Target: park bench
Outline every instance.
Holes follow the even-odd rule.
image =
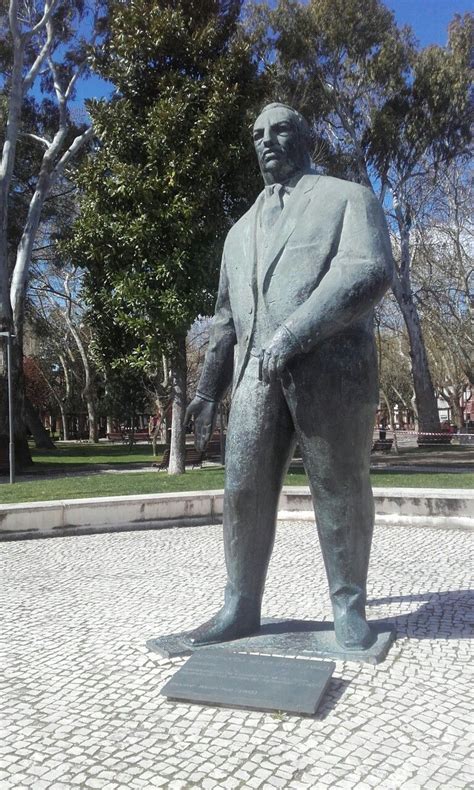
[[[135,431],[132,435],[132,431],[121,431],[115,432],[107,433],[107,440],[113,443],[118,442],[131,445],[136,443],[140,441],[152,441],[148,431]]]
[[[429,433],[426,434],[420,433],[417,438],[417,443],[418,447],[442,446],[451,444],[453,434],[447,431],[441,434],[437,434]]]
[[[136,443],[142,441],[150,442],[151,438],[149,432],[146,430],[135,431],[132,436],[132,432],[125,432],[125,438],[130,442]]]
[[[393,438],[388,438],[390,439],[384,438],[386,439],[376,439],[373,444],[372,448],[372,452],[377,451],[385,452],[386,453],[390,452],[393,444]]]
[[[109,442],[113,443],[117,442],[121,442],[123,443],[127,441],[127,440],[123,433],[121,432],[110,432],[112,433],[107,433],[107,438]]]
[[[216,439],[211,439],[208,444],[206,448],[205,455],[205,460],[216,462],[221,462],[221,445],[220,438]],[[224,452],[225,450],[225,440],[224,442]]]
[[[201,467],[204,456],[204,453],[196,450],[192,447],[186,447],[185,454],[185,466],[192,466],[193,470],[196,467]],[[168,446],[164,452],[162,460],[159,464],[153,464],[153,466],[158,468],[158,470],[167,469],[169,465],[170,455],[170,450]]]

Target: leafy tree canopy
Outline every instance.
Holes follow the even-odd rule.
[[[426,201],[425,176],[430,172],[436,181],[438,170],[465,152],[470,142],[470,63],[473,22],[472,15],[456,16],[450,26],[448,46],[420,49],[409,28],[398,28],[393,14],[381,0],[279,0],[275,7],[257,3],[248,17],[248,26],[256,49],[265,67],[270,95],[292,104],[302,111],[310,121],[317,138],[314,159],[331,174],[359,182],[374,190],[387,211],[387,218],[394,236],[396,267],[392,288],[407,328],[420,429],[435,432],[439,424],[437,407],[412,280],[413,250],[413,228],[423,219],[423,205]]]
[[[280,0],[274,9],[264,4],[256,4],[248,15],[247,24],[256,48],[266,68],[270,94],[297,106],[311,121],[320,139],[319,156],[335,175],[342,175],[369,185],[375,180],[384,180],[389,177],[393,188],[399,187],[400,181],[411,175],[425,155],[445,159],[457,153],[468,144],[471,113],[469,94],[473,19],[472,15],[456,16],[450,26],[448,47],[433,46],[420,50],[409,27],[397,27],[394,16],[381,0],[311,0],[306,4],[293,0]]]
[[[88,296],[98,324],[99,342],[106,356],[125,355],[138,366],[156,357],[159,350],[172,352],[177,337],[183,338],[196,315],[212,311],[223,239],[232,221],[243,214],[259,188],[250,135],[252,108],[258,99],[258,81],[249,43],[239,35],[238,22],[241,0],[158,0],[134,0],[128,4],[116,3],[110,7],[111,28],[108,44],[98,64],[101,75],[115,84],[117,92],[110,102],[95,102],[89,106],[100,143],[96,152],[82,169],[79,182],[83,192],[80,215],[69,250],[77,264],[87,269]]]

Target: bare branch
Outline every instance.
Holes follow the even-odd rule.
[[[48,59],[49,66],[53,77],[53,83],[59,107],[60,121],[60,129],[65,127],[66,123],[66,100],[65,95],[61,86],[56,65],[50,56]]]
[[[10,0],[9,13],[9,20],[10,28],[14,41],[14,45],[17,45],[19,43],[20,35],[20,30],[18,24],[18,4],[17,0]]]
[[[85,58],[78,66],[74,74],[71,79],[65,92],[64,97],[66,101],[70,98],[75,85],[78,79],[81,75],[84,69],[87,64],[87,58]]]
[[[35,26],[26,34],[30,38],[35,35],[50,22],[53,13],[58,3],[58,0],[46,0],[44,10],[43,16]]]
[[[50,51],[53,39],[53,26],[49,17],[46,24],[47,34],[46,39],[42,47],[25,78],[22,86],[24,96],[25,95],[36,78],[43,63]]]
[[[46,147],[47,150],[51,146],[51,142],[47,140],[47,139],[33,133],[22,132],[21,135],[23,137],[27,137],[33,140],[38,142]]]
[[[54,176],[56,177],[62,173],[71,160],[79,151],[93,136],[93,127],[91,126],[82,134],[77,136],[71,145],[64,154],[54,169]]]

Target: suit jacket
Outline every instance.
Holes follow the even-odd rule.
[[[239,385],[247,364],[255,330],[257,298],[264,301],[270,342],[273,331],[284,324],[297,339],[301,349],[301,364],[311,357],[311,350],[330,346],[335,349],[334,340],[353,339],[355,350],[368,343],[373,345],[372,319],[374,307],[392,281],[393,262],[386,222],[379,202],[370,190],[355,183],[308,173],[299,180],[273,229],[265,249],[259,251],[260,257],[262,291],[257,295],[257,223],[265,192],[261,193],[251,208],[229,231],[224,247],[216,309],[198,392],[219,401],[234,378],[234,388]],[[237,343],[237,357],[234,371],[234,347]]]

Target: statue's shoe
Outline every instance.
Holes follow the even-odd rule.
[[[221,611],[212,619],[188,634],[187,639],[193,646],[198,646],[230,641],[250,636],[258,631],[260,627],[260,615],[255,615],[244,617],[240,616],[232,616]]]
[[[335,617],[334,621],[336,642],[343,648],[349,650],[365,650],[372,646],[376,640],[376,633],[372,631],[364,616],[356,611],[348,610]]]

